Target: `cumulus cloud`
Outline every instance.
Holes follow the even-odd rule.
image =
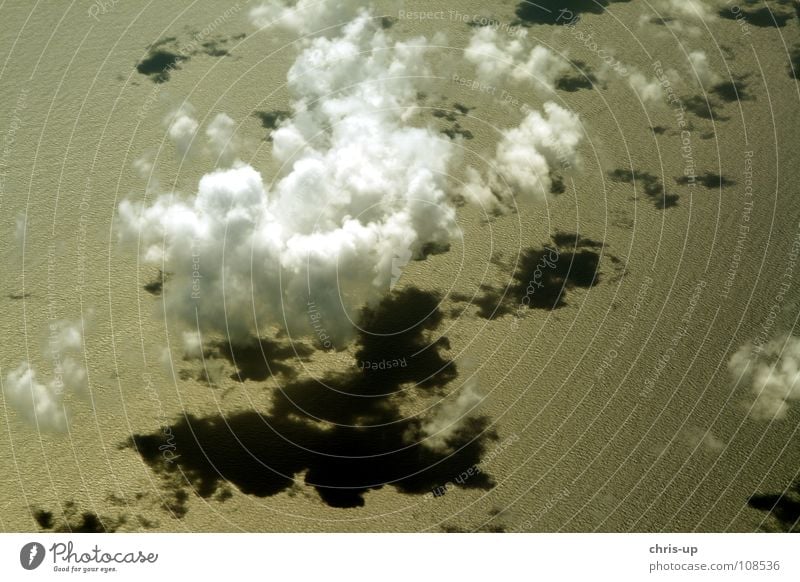
[[[694,51],[689,54],[689,61],[691,70],[697,77],[703,87],[709,87],[720,82],[721,79],[719,75],[711,69],[707,55],[703,50]]]
[[[238,145],[235,134],[236,129],[236,125],[233,119],[225,113],[217,114],[206,129],[210,152],[215,161],[222,166],[229,166],[234,162],[238,149]]]
[[[570,71],[571,67],[569,63],[540,44],[530,48],[525,37],[511,37],[491,27],[480,27],[475,30],[464,53],[465,58],[476,66],[477,76],[480,81],[492,85],[508,82],[527,83],[552,91],[558,78]]]
[[[640,20],[641,23],[656,23],[670,29],[672,34],[684,35],[692,37],[700,37],[705,30],[701,27],[718,19],[719,10],[731,6],[724,0],[662,0],[653,7],[658,16],[648,15],[643,15]]]
[[[682,17],[704,21],[708,21],[716,19],[716,9],[723,3],[715,0],[662,0],[660,7],[662,13],[674,18]]]
[[[330,34],[336,31],[330,28],[338,24],[344,24],[349,22],[364,10],[365,3],[360,0],[299,0],[292,4],[282,0],[270,0],[251,9],[249,16],[251,23],[258,28],[270,27],[281,28],[303,36],[316,33]]]
[[[662,103],[664,99],[664,95],[661,84],[657,79],[648,80],[646,76],[639,72],[633,72],[629,78],[629,83],[631,87],[638,95],[642,102],[654,104]]]
[[[80,324],[64,322],[51,325],[50,336],[42,353],[44,361],[52,363],[53,369],[50,380],[37,380],[37,373],[28,361],[21,363],[6,376],[4,386],[6,402],[15,409],[22,419],[45,432],[63,432],[67,427],[67,412],[63,401],[66,390],[82,395],[87,389],[87,372],[80,360],[83,342]]]
[[[256,169],[244,164],[209,173],[201,179],[196,195],[186,201],[163,195],[146,209],[127,201],[118,208],[122,233],[142,237],[147,261],[165,259],[172,276],[164,292],[168,310],[194,325],[196,308],[202,327],[241,338],[257,331],[257,325],[296,325],[310,330],[308,302],[313,301],[325,319],[324,326],[341,344],[351,335],[353,311],[389,289],[397,270],[396,255],[407,248],[418,257],[427,246],[446,244],[455,228],[455,213],[444,191],[455,146],[433,129],[412,127],[404,121],[415,104],[418,87],[413,78],[426,75],[424,39],[395,43],[365,14],[348,23],[338,38],[317,37],[307,43],[288,73],[288,87],[293,97],[293,115],[272,133],[273,155],[287,169],[268,189]]]
[[[462,193],[467,200],[478,203],[491,210],[495,210],[518,199],[541,200],[549,194],[553,185],[552,170],[568,171],[578,165],[578,148],[583,136],[582,125],[577,115],[552,102],[548,102],[543,105],[544,115],[538,111],[529,111],[519,126],[504,131],[491,163],[486,180],[474,168],[467,169],[467,181]]]
[[[450,440],[455,436],[468,420],[476,416],[476,407],[483,400],[479,391],[477,375],[473,374],[463,385],[456,396],[452,394],[434,411],[433,415],[421,425],[422,443],[431,450],[444,452],[448,450]]]
[[[448,178],[459,159],[455,143],[433,128],[413,125],[422,79],[432,76],[425,59],[431,44],[423,38],[395,42],[369,13],[360,13],[333,38],[318,36],[306,40],[286,76],[292,112],[272,133],[272,156],[283,169],[267,187],[257,169],[240,162],[204,175],[194,196],[162,195],[147,207],[126,200],[119,207],[120,236],[141,240],[144,257],[172,274],[163,291],[167,312],[194,330],[217,332],[242,341],[265,332],[273,325],[313,337],[318,326],[340,347],[354,336],[353,320],[362,306],[373,303],[391,290],[408,255],[420,259],[430,248],[445,248],[456,229],[453,195],[448,195]],[[504,199],[548,190],[548,165],[563,155],[574,158],[578,118],[552,103],[545,105],[545,116],[531,111],[521,127],[507,132],[497,149],[497,168],[487,181]],[[231,123],[224,121],[216,135],[224,140]],[[336,2],[319,5],[321,13]]]
[[[750,343],[744,345],[730,358],[728,368],[735,380],[749,385],[753,398],[753,405],[751,409],[751,416],[757,419],[765,420],[785,418],[791,404],[800,398],[800,337],[790,336],[776,338],[765,344],[757,347]]]
[[[36,380],[36,373],[28,363],[23,363],[7,375],[5,382],[5,394],[7,401],[20,415],[23,420],[46,432],[63,432],[66,428],[67,422],[66,411],[63,405],[63,393],[59,392],[52,381],[44,385]]]
[[[199,126],[198,122],[193,116],[193,109],[188,105],[184,105],[171,113],[165,120],[168,130],[168,135],[175,146],[179,156],[183,157],[188,153],[190,149]]]
[[[144,179],[149,177],[152,173],[154,167],[151,159],[147,156],[143,156],[133,161],[133,166],[139,176]]]

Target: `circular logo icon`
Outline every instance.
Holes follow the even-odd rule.
[[[45,549],[43,545],[37,542],[30,542],[23,546],[20,552],[20,562],[23,568],[27,570],[33,570],[40,566],[45,557]]]

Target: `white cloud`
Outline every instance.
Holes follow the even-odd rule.
[[[571,66],[568,62],[540,44],[530,48],[525,38],[513,38],[490,27],[482,27],[475,30],[464,53],[465,58],[476,66],[477,76],[481,82],[492,85],[511,81],[517,83],[529,83],[541,88],[553,90],[556,80],[571,70]]]
[[[204,175],[195,194],[184,199],[173,194],[161,195],[147,208],[126,200],[118,207],[121,236],[141,239],[144,257],[172,274],[163,291],[168,316],[181,320],[189,328],[215,332],[243,340],[276,326],[314,337],[308,302],[313,301],[327,334],[341,347],[352,338],[359,308],[381,298],[399,278],[399,257],[422,255],[423,249],[445,245],[456,231],[455,209],[447,189],[459,152],[452,141],[430,126],[414,126],[417,98],[431,72],[425,60],[430,46],[424,37],[395,42],[371,15],[363,13],[340,29],[340,36],[307,38],[286,76],[293,114],[272,133],[272,156],[284,170],[266,186],[258,170],[242,162]],[[516,193],[498,182],[501,176],[523,195],[547,191],[549,165],[562,155],[575,159],[578,119],[554,104],[546,104],[546,117],[532,112],[520,128],[507,131],[498,149],[498,169],[489,181],[508,199]],[[317,6],[323,13],[337,2]],[[534,173],[543,173],[537,183]]]
[[[27,363],[23,363],[7,375],[4,386],[6,400],[20,415],[23,420],[38,427],[42,432],[62,432],[66,430],[67,422],[66,412],[63,403],[63,396],[57,389],[53,382],[42,384],[36,380],[36,373]]]
[[[763,420],[784,419],[791,404],[800,399],[800,337],[790,336],[783,336],[772,340],[766,344],[757,348],[750,343],[744,345],[732,356],[728,366],[729,370],[736,381],[748,384],[753,396],[752,417]]]
[[[720,82],[720,76],[711,69],[706,53],[702,50],[694,51],[689,54],[689,61],[692,73],[697,76],[702,86],[707,88]]]
[[[711,21],[717,18],[716,10],[723,4],[715,0],[663,0],[660,4],[660,12],[664,15],[676,18],[681,17],[706,21]]]
[[[52,366],[52,373],[47,381],[37,381],[37,373],[28,362],[23,362],[5,377],[4,390],[7,403],[14,408],[23,420],[38,427],[39,430],[47,432],[63,432],[67,427],[67,414],[64,404],[64,395],[68,391],[81,395],[88,389],[87,380],[87,372],[80,359],[83,343],[81,328],[79,323],[60,322],[51,326],[49,338],[43,351],[43,360]]]
[[[212,172],[202,177],[196,195],[185,201],[162,195],[147,209],[128,202],[119,205],[120,224],[124,234],[142,237],[146,260],[158,261],[163,254],[172,277],[164,290],[167,309],[194,327],[196,306],[202,328],[244,337],[272,324],[310,330],[307,301],[314,300],[325,318],[325,327],[342,344],[352,335],[351,319],[364,303],[388,290],[397,271],[396,256],[405,248],[418,255],[427,244],[446,244],[455,228],[455,212],[444,191],[455,146],[433,129],[408,126],[404,116],[416,103],[418,84],[413,78],[426,74],[423,39],[394,43],[368,16],[360,16],[343,28],[341,38],[316,37],[305,46],[287,75],[295,114],[272,133],[273,155],[286,169],[268,189],[256,169],[240,163],[229,169]]]
[[[150,178],[154,168],[153,163],[149,156],[143,156],[133,161],[133,166],[137,173],[141,178],[146,179]]]
[[[292,5],[283,0],[270,0],[252,8],[249,14],[251,23],[258,28],[271,27],[282,28],[300,35],[306,35],[316,33],[330,35],[339,31],[333,30],[325,30],[338,24],[344,25],[354,19],[360,12],[364,11],[365,3],[360,0],[299,0]]]
[[[473,373],[460,389],[457,396],[451,395],[436,409],[431,418],[422,424],[422,444],[433,450],[447,452],[449,439],[454,436],[467,420],[475,416],[475,409],[482,400],[482,396],[479,392],[477,376]]]
[[[692,448],[700,448],[708,452],[719,453],[725,449],[726,443],[716,436],[708,429],[695,426],[690,426],[685,429],[683,435],[685,440]]]
[[[178,154],[183,157],[189,152],[199,126],[198,122],[193,116],[193,111],[191,106],[185,105],[170,114],[165,121],[168,127],[168,134],[176,148]]]
[[[629,84],[639,96],[642,101],[646,103],[650,103],[654,104],[663,103],[664,95],[661,84],[657,79],[649,80],[640,72],[633,72],[629,78]]]
[[[467,169],[467,182],[462,192],[466,199],[492,209],[508,205],[515,199],[542,200],[550,193],[552,186],[551,170],[558,170],[565,174],[580,163],[577,150],[583,136],[582,125],[577,115],[552,102],[548,102],[543,105],[544,115],[537,111],[530,111],[519,126],[503,132],[490,167],[487,180],[483,179],[477,171],[471,168]]]
[[[210,152],[215,162],[222,166],[229,166],[234,162],[238,148],[238,143],[235,135],[236,125],[233,119],[225,113],[221,113],[216,115],[205,131],[208,139]]]

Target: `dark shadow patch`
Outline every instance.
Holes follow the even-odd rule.
[[[137,64],[136,68],[137,72],[148,77],[155,83],[163,83],[169,80],[171,72],[178,69],[180,64],[188,59],[189,57],[161,49],[151,50],[151,52],[144,59]]]
[[[459,136],[463,137],[464,139],[471,140],[475,137],[472,132],[461,127],[459,123],[456,122],[451,128],[447,128],[441,131],[443,134],[448,136],[451,139],[455,139]]]
[[[753,495],[748,501],[749,507],[768,513],[768,521],[765,527],[768,531],[789,532],[800,533],[800,481],[791,485],[786,492],[778,494],[761,494]]]
[[[548,25],[565,25],[570,23],[574,17],[585,13],[598,15],[603,14],[608,6],[613,3],[629,2],[631,0],[537,0],[533,2],[522,1],[517,7],[515,13],[518,20],[513,24],[528,26],[539,24]]]
[[[789,77],[796,79],[800,79],[800,45],[796,45],[791,51],[790,56]]]
[[[263,128],[267,129],[267,134],[265,138],[266,141],[270,141],[272,132],[274,130],[279,126],[282,121],[290,117],[291,113],[289,111],[279,110],[272,111],[254,111],[253,116],[259,119]]]
[[[33,516],[38,525],[41,529],[48,530],[52,529],[54,526],[54,520],[52,512],[47,511],[40,509],[33,512]]]
[[[243,34],[238,34],[229,38],[218,36],[207,37],[195,32],[192,39],[184,42],[179,41],[177,37],[167,37],[152,44],[148,47],[148,54],[136,66],[137,72],[148,77],[155,83],[163,83],[169,80],[172,72],[180,69],[181,64],[188,61],[191,57],[201,54],[217,58],[231,55],[224,45],[233,40],[239,40],[247,36]]]
[[[753,98],[746,92],[747,86],[744,76],[738,76],[731,80],[716,84],[712,88],[710,92],[726,102],[736,102],[746,100],[750,100]]]
[[[451,247],[450,243],[445,243],[429,242],[422,245],[418,254],[413,257],[413,260],[418,261],[425,261],[429,256],[433,256],[443,254],[449,252]]]
[[[566,185],[564,181],[563,177],[557,174],[551,170],[550,175],[551,182],[550,193],[556,195],[563,194],[566,190]]]
[[[603,243],[587,238],[575,233],[568,233],[559,231],[552,235],[552,239],[556,246],[563,248],[573,247],[574,248],[584,248],[603,249]]]
[[[651,128],[654,134],[658,135],[662,135],[667,132],[669,128],[665,126],[655,126]]]
[[[709,120],[724,121],[729,119],[729,117],[723,115],[716,110],[718,104],[712,99],[708,99],[703,96],[694,96],[685,100],[685,108],[698,117]]]
[[[665,16],[667,17],[654,17],[649,18],[648,22],[660,26],[666,26],[677,20],[673,17]]]
[[[212,40],[201,43],[201,51],[205,54],[209,56],[216,57],[220,57],[229,56],[229,51],[221,46],[221,42]]]
[[[451,122],[456,122],[460,116],[457,111],[437,108],[432,109],[432,116],[440,119],[444,119]]]
[[[392,28],[396,23],[398,19],[395,17],[388,16],[384,16],[380,18],[380,25],[382,29],[387,30]]]
[[[733,20],[744,18],[748,24],[758,27],[772,27],[779,28],[784,27],[793,16],[791,11],[770,9],[767,5],[763,7],[755,10],[742,10],[734,12],[729,8],[722,8],[718,13],[721,18]]]
[[[165,489],[188,491],[191,487],[200,497],[225,499],[219,494],[229,483],[248,495],[263,497],[290,490],[300,473],[305,472],[305,483],[315,489],[323,501],[333,507],[363,506],[365,492],[389,485],[406,494],[423,494],[480,461],[487,441],[496,439],[485,417],[470,417],[446,438],[446,447],[436,450],[420,443],[424,420],[405,417],[400,406],[409,396],[438,394],[457,377],[455,365],[440,353],[449,347],[446,338],[433,339],[434,331],[442,322],[438,295],[411,288],[388,297],[377,306],[362,313],[356,361],[392,361],[404,358],[408,365],[389,369],[368,369],[355,366],[346,371],[326,374],[323,379],[292,382],[274,393],[270,413],[250,411],[204,417],[186,415],[169,428],[171,439],[169,459],[162,454],[164,432],[136,435],[121,446],[135,449],[164,481]],[[487,489],[494,485],[490,477],[483,474],[464,483],[463,487]]]
[[[694,178],[694,181],[705,187],[710,189],[715,188],[722,188],[732,186],[736,184],[735,181],[711,172],[707,172],[702,175]],[[682,176],[675,178],[677,184],[686,186],[692,183],[693,181],[689,176]]]
[[[162,293],[164,285],[168,279],[168,275],[163,272],[164,271],[159,270],[158,278],[144,285],[143,288],[144,290],[152,295],[156,296],[160,296]]]
[[[607,173],[609,177],[613,182],[632,184],[634,188],[638,185],[642,188],[645,195],[651,199],[656,207],[663,210],[677,206],[679,201],[679,196],[675,194],[668,194],[665,189],[659,178],[648,172],[635,172],[625,169],[616,169]]]
[[[296,376],[295,368],[286,362],[306,362],[315,350],[301,343],[284,344],[268,339],[254,339],[248,342],[235,345],[225,340],[211,345],[212,350],[206,358],[223,358],[237,369],[230,377],[234,380],[244,381],[248,380],[260,382],[280,374],[285,378],[292,378]]]
[[[89,511],[80,512],[72,501],[68,501],[64,505],[62,517],[56,518],[51,510],[36,509],[31,513],[41,530],[56,533],[115,533],[126,521],[124,517],[113,518],[101,517],[94,513]]]
[[[26,299],[31,297],[31,293],[27,292],[19,294],[15,293],[8,294],[7,297],[12,300],[19,300]]]
[[[433,108],[431,112],[432,116],[452,123],[452,126],[441,130],[441,133],[447,135],[450,139],[454,139],[459,136],[469,140],[474,138],[472,132],[462,127],[459,122],[460,118],[468,114],[472,109],[459,103],[453,103],[453,109],[439,108]]]
[[[477,316],[486,319],[493,319],[515,312],[519,313],[523,308],[553,310],[567,306],[566,298],[569,292],[579,288],[588,289],[601,282],[600,264],[602,243],[574,234],[558,232],[552,236],[553,247],[531,248],[524,250],[514,270],[511,283],[504,289],[482,285],[480,295],[474,298],[461,294],[450,295],[454,302],[467,302],[478,307]],[[612,257],[613,262],[619,262]]]
[[[587,67],[586,63],[579,61],[573,61],[573,67],[577,70],[572,74],[568,75],[559,79],[556,84],[556,89],[569,92],[575,92],[582,89],[593,89],[598,82],[596,77]]]

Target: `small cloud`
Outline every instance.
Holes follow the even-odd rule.
[[[452,437],[458,433],[461,428],[469,418],[476,416],[476,408],[483,398],[479,392],[477,376],[473,373],[460,389],[455,397],[453,394],[448,395],[443,403],[434,411],[433,416],[423,423],[420,428],[422,435],[422,444],[432,450],[442,452],[450,450],[449,443]]]
[[[509,82],[531,84],[541,89],[552,91],[558,78],[571,70],[570,63],[540,44],[530,48],[525,37],[511,37],[491,27],[482,27],[475,30],[464,53],[465,59],[476,66],[478,79],[482,82],[491,85]]]
[[[219,113],[212,121],[206,129],[206,135],[208,139],[211,154],[220,166],[228,166],[232,164],[237,154],[238,146],[235,133],[236,129],[236,125],[233,119],[225,113]]]
[[[24,421],[45,432],[62,432],[66,430],[68,418],[64,400],[65,393],[69,391],[78,395],[84,395],[88,388],[88,379],[87,372],[80,358],[83,347],[82,324],[62,321],[54,324],[50,327],[50,334],[42,352],[43,359],[53,365],[52,373],[48,380],[41,380],[29,361],[20,363],[17,368],[7,374],[3,387],[6,400]]]
[[[735,381],[749,387],[752,395],[751,417],[760,420],[784,420],[792,404],[800,398],[800,337],[785,335],[774,339],[763,345],[754,346],[751,342],[744,345],[731,357],[728,366],[729,370]]]
[[[181,157],[186,156],[189,152],[198,129],[199,125],[197,121],[193,116],[193,109],[190,104],[185,104],[170,114],[165,121],[168,126],[168,134]]]
[[[692,73],[696,76],[703,87],[710,87],[722,81],[719,75],[711,69],[707,54],[701,50],[690,52],[688,57]]]

